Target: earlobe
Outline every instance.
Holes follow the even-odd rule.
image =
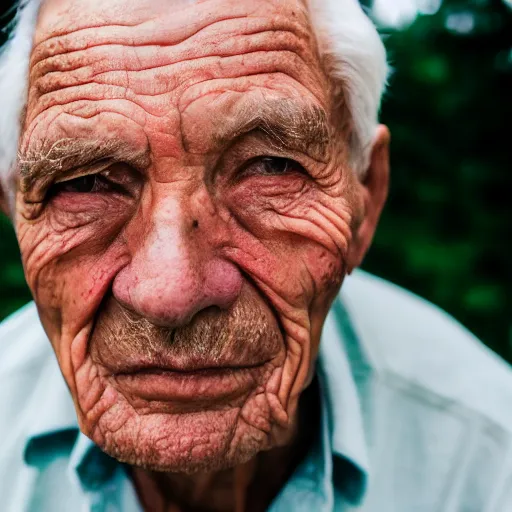
[[[352,246],[347,264],[349,273],[360,265],[371,244],[379,219],[388,195],[390,166],[389,161],[389,152],[390,134],[387,126],[381,125],[377,129],[372,148],[370,163],[365,175],[359,185],[363,197],[364,211],[363,219],[359,226],[354,233]]]

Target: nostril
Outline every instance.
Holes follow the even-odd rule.
[[[196,229],[199,227],[199,223],[198,220],[193,220],[192,225],[193,228]]]

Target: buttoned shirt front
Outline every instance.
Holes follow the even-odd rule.
[[[321,414],[319,431],[305,458],[270,506],[271,511],[459,512],[512,512],[512,375],[509,367],[442,311],[397,287],[360,271],[348,278],[325,323],[316,369],[321,397]],[[115,511],[142,512],[127,467],[106,455],[78,430],[73,404],[50,345],[39,322],[35,306],[31,303],[0,325],[0,510],[7,512]]]

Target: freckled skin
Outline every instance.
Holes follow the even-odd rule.
[[[344,165],[346,154],[332,119],[332,141],[325,159],[316,160],[305,152],[278,150],[256,132],[217,148],[211,132],[220,123],[264,102],[289,99],[330,112],[329,86],[320,64],[304,4],[299,1],[206,0],[198,3],[109,0],[107,10],[103,1],[46,0],[39,16],[30,68],[29,97],[20,145],[20,154],[47,150],[53,142],[66,138],[122,139],[150,155],[150,166],[129,183],[129,194],[101,193],[58,194],[44,201],[40,212],[32,220],[23,214],[27,198],[22,190],[18,193],[16,224],[27,280],[75,402],[80,428],[108,453],[125,462],[158,470],[188,473],[234,467],[261,452],[289,442],[293,433],[298,399],[311,373],[325,316],[346,272],[354,263],[350,256],[353,233],[362,220],[364,196],[351,171]],[[208,368],[214,341],[192,355],[148,338],[130,345],[121,341],[124,317],[141,318],[156,328],[179,328],[208,322],[208,315],[226,315],[226,326],[231,311],[245,311],[244,304],[250,304],[265,327],[260,338],[240,339],[229,335],[214,357],[221,366],[258,366],[244,376],[223,377],[227,389],[237,389],[230,378],[247,387],[237,397],[210,405],[202,388],[187,409],[172,400],[149,400],[123,386],[113,370],[139,357]],[[249,161],[268,154],[295,159],[309,174],[295,171],[281,175],[242,171]]]

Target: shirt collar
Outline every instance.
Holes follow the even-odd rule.
[[[35,401],[39,407],[39,411],[34,415],[27,432],[24,451],[24,460],[28,465],[37,466],[53,456],[52,452],[60,445],[73,446],[78,430],[76,415],[73,403],[68,389],[63,378],[54,354],[49,346],[49,356],[43,370],[43,374],[39,380],[41,384],[37,392],[37,397]]]
[[[369,472],[369,463],[363,416],[362,401],[366,381],[370,372],[370,368],[360,348],[360,344],[347,312],[340,297],[335,302],[325,322],[320,347],[317,369],[329,430],[329,440],[333,458],[333,478],[335,485],[340,486],[343,496],[355,505],[362,502],[368,484]]]
[[[52,353],[44,370],[44,374],[41,380],[46,385],[41,388],[37,402],[40,406],[41,413],[36,415],[27,433],[24,452],[24,459],[27,465],[41,467],[49,463],[59,454],[64,454],[69,457],[68,471],[71,481],[78,485],[85,491],[92,491],[96,490],[108,481],[113,475],[115,470],[120,464],[100,450],[89,438],[79,432],[74,404],[59,368],[55,357]]]
[[[96,491],[103,487],[113,476],[117,468],[121,467],[121,463],[106,454],[84,434],[79,433],[70,456],[68,471],[70,479],[80,486],[85,491]]]
[[[355,506],[361,504],[366,491],[368,476],[368,458],[360,397],[360,387],[363,388],[369,368],[361,354],[359,343],[342,302],[338,298],[325,322],[316,369],[320,391],[320,416],[319,430],[305,458],[299,465],[270,507],[270,512],[283,512],[289,510],[333,510],[336,494],[341,495],[343,501]]]

